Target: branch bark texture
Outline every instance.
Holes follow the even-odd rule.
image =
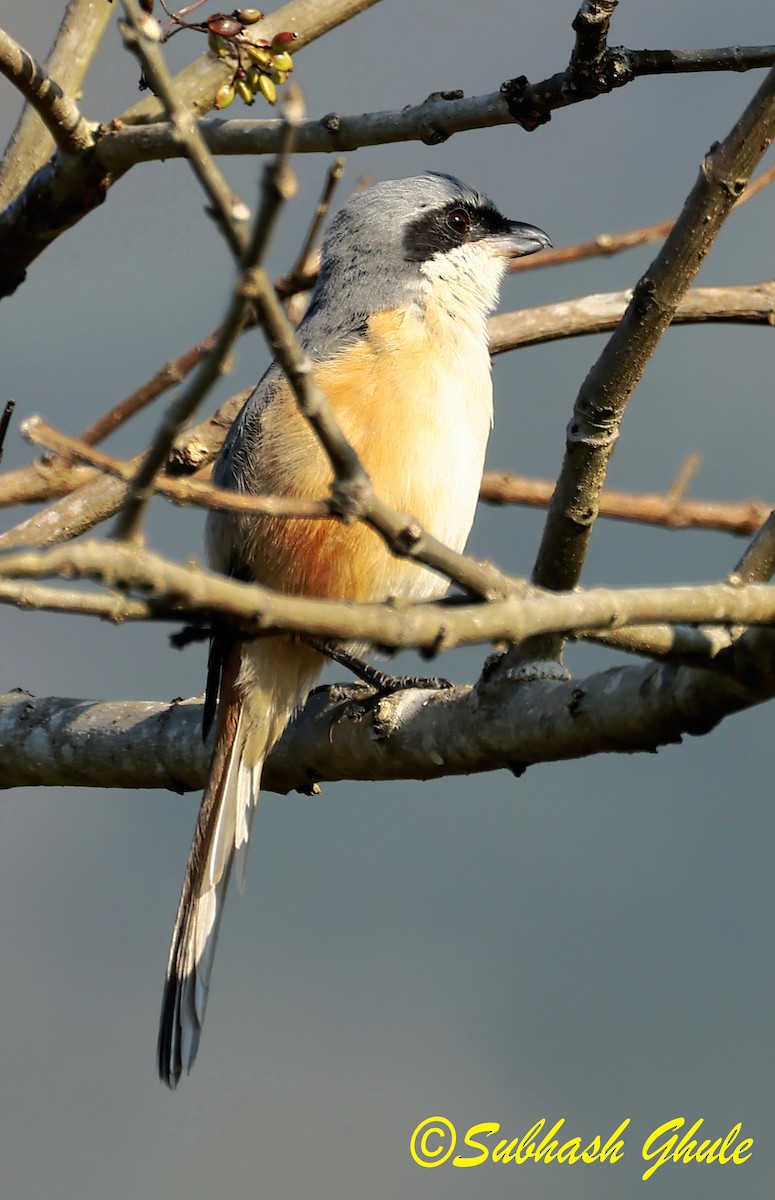
[[[381,701],[369,716],[357,721],[342,716],[343,691],[318,688],[271,754],[263,782],[272,791],[308,790],[320,781],[420,779],[507,769],[519,775],[530,764],[579,758],[598,753],[635,753],[679,742],[685,734],[706,734],[724,717],[775,696],[771,631],[746,634],[734,652],[753,666],[744,683],[727,675],[669,665],[623,666],[573,682],[536,681],[484,699],[477,689],[458,687],[440,692],[407,691]],[[32,785],[95,787],[162,788],[180,792],[202,787],[207,769],[208,749],[201,742],[201,702],[100,702],[32,697],[24,692],[0,696],[0,787]]]

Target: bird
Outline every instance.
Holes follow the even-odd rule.
[[[379,182],[353,195],[333,218],[322,245],[319,276],[296,335],[341,428],[369,474],[377,495],[452,549],[462,552],[473,522],[494,408],[486,317],[495,308],[508,261],[552,246],[541,229],[505,218],[487,196],[451,175],[429,172],[419,176]],[[215,724],[214,747],[179,905],[167,965],[157,1049],[159,1078],[173,1090],[197,1055],[208,996],[215,946],[232,869],[241,878],[265,760],[318,678],[325,660],[319,649],[286,633],[251,639],[216,630],[210,647],[203,733]],[[442,596],[449,582],[424,566],[392,554],[377,533],[363,523],[281,518],[212,510],[207,519],[205,539],[210,566],[228,576],[295,595],[356,601],[429,600]],[[238,492],[313,499],[326,495],[334,478],[332,468],[296,403],[284,371],[273,362],[233,423],[214,467],[213,482]]]

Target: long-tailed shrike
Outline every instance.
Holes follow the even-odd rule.
[[[370,475],[377,494],[396,509],[413,515],[429,533],[460,552],[473,522],[492,417],[492,390],[486,319],[496,303],[507,260],[550,246],[542,230],[505,219],[487,197],[451,176],[432,174],[380,183],[352,197],[334,219],[324,243],[319,278],[298,335],[342,429]],[[158,1066],[162,1080],[172,1088],[196,1056],[207,998],[216,939],[233,862],[241,873],[265,759],[319,675],[324,661],[317,650],[287,634],[254,640],[214,638],[206,710],[212,714],[219,693],[214,752],[189,859],[169,956],[158,1045]],[[212,512],[207,523],[207,547],[212,566],[229,575],[297,595],[378,602],[390,596],[421,601],[442,595],[448,581],[408,559],[393,556],[378,535],[366,525]],[[296,404],[286,377],[276,363],[268,370],[233,425],[214,470],[215,483],[246,493],[320,499],[332,481],[331,466]]]

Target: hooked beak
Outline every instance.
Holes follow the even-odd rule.
[[[552,243],[548,235],[537,227],[517,222],[509,222],[509,229],[508,233],[498,234],[490,239],[493,255],[512,259],[533,254],[543,249],[552,249]]]

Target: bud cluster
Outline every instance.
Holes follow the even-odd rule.
[[[247,105],[252,105],[257,93],[274,106],[277,96],[277,87],[285,82],[295,66],[289,50],[299,35],[290,31],[279,32],[272,40],[247,40],[244,36],[244,28],[262,19],[263,15],[258,9],[238,9],[229,15],[220,13],[212,15],[205,23],[208,33],[208,43],[213,53],[222,58],[236,56],[236,68],[232,79],[220,87],[214,99],[215,109],[224,109],[232,103],[238,94]]]
[[[220,58],[236,58],[236,66],[231,80],[220,87],[214,98],[214,108],[221,109],[228,107],[238,94],[247,105],[253,105],[255,97],[259,93],[272,105],[276,104],[278,86],[285,82],[295,67],[290,51],[299,34],[289,31],[278,32],[271,40],[260,39],[250,40],[245,36],[247,28],[261,21],[265,15],[261,10],[253,8],[238,8],[229,13],[217,12],[196,23],[184,17],[203,4],[206,0],[194,0],[178,12],[172,12],[162,0],[162,6],[170,21],[162,36],[165,41],[184,29],[206,34],[211,51]],[[144,12],[151,14],[154,6],[154,0],[139,0]]]

